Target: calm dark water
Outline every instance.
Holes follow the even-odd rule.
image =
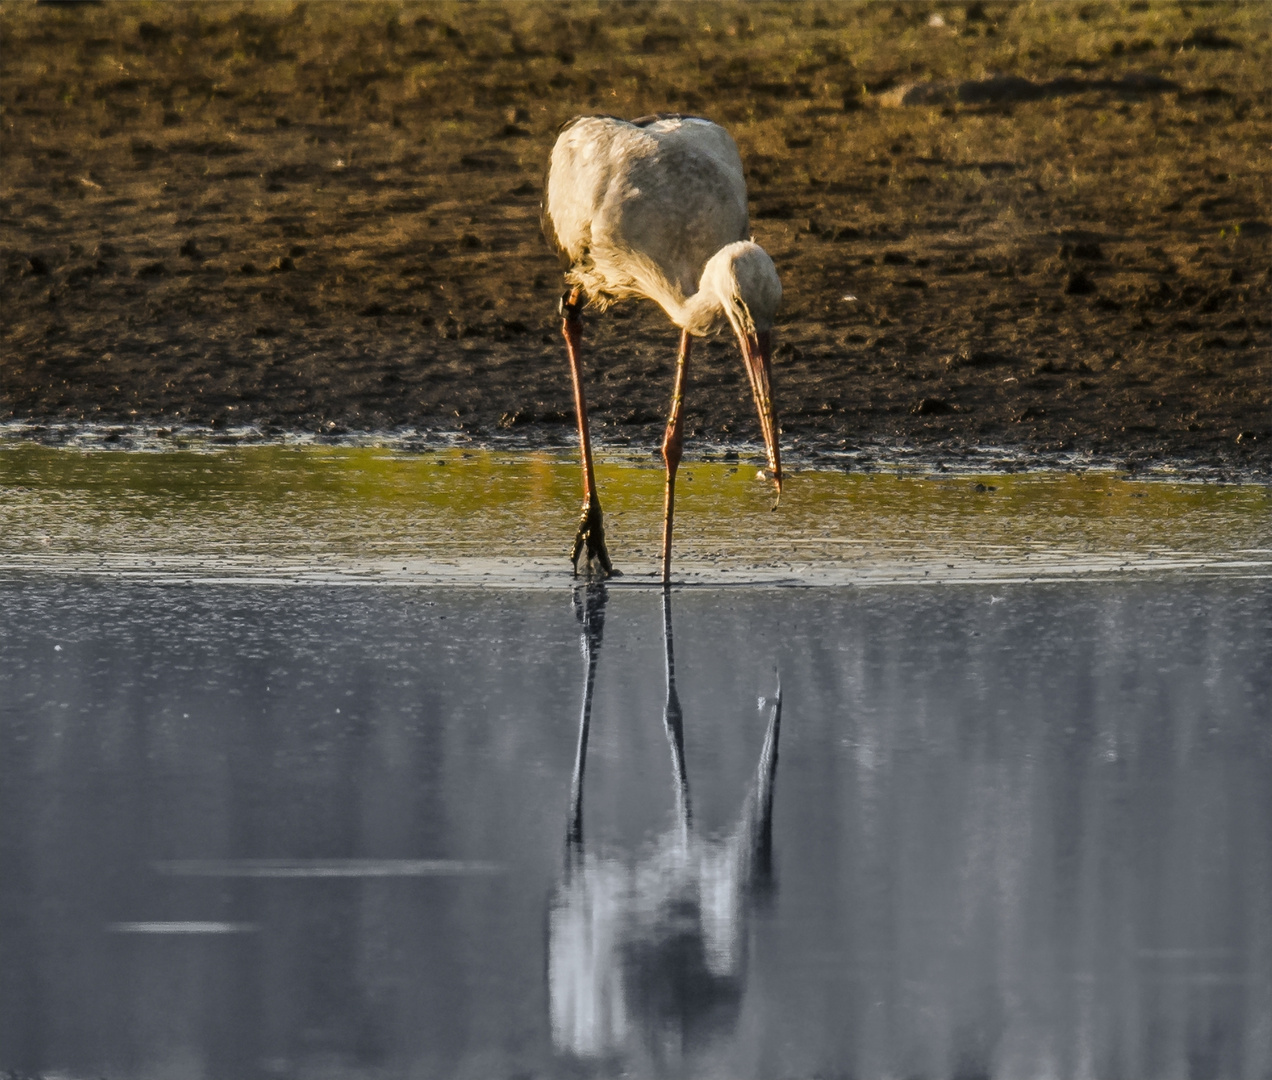
[[[796,1077],[1269,1077],[1272,1051],[1272,582],[1174,578],[1121,583],[800,590],[692,590],[596,592],[80,583],[35,577],[0,586],[0,1069],[112,1078],[647,1076]],[[674,685],[667,687],[667,619],[674,630]],[[580,738],[589,670],[595,675],[585,740]]]

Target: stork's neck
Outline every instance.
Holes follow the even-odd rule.
[[[709,283],[704,282],[704,286],[695,293],[682,301],[664,302],[663,305],[674,323],[695,336],[706,336],[716,332],[727,319],[722,299]]]

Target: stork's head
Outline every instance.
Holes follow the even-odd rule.
[[[738,340],[755,399],[770,468],[780,497],[782,475],[776,425],[771,394],[771,361],[773,326],[782,293],[781,284],[772,260],[761,246],[751,241],[739,241],[722,248],[705,265],[699,291],[709,292],[719,300],[723,313]]]

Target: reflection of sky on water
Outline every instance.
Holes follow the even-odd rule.
[[[685,790],[670,735],[662,603],[657,591],[610,590],[596,666],[578,843],[571,843],[580,700],[588,667],[571,601],[561,592],[80,584],[31,578],[0,587],[0,1068],[64,1070],[71,1075],[472,1076],[630,1071],[673,1075],[1134,1076],[1265,1077],[1272,1068],[1272,671],[1272,591],[1266,582],[1188,580],[853,590],[689,590],[671,597]],[[613,949],[585,977],[625,979],[623,1025],[589,1026],[553,997],[554,945],[609,927]],[[763,891],[738,856],[772,709],[775,665],[782,675],[781,746],[772,802],[771,875]],[[570,893],[579,881],[612,918],[581,917]],[[678,965],[710,983],[660,984]]]

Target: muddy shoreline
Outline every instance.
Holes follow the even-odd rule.
[[[211,453],[253,447],[315,448],[374,447],[409,455],[452,451],[487,452],[513,460],[527,454],[548,453],[577,461],[577,435],[560,425],[530,424],[513,431],[476,432],[438,427],[403,428],[387,431],[352,431],[344,428],[304,430],[249,426],[227,428],[192,424],[41,422],[0,422],[0,449],[28,443],[80,452]],[[1269,476],[1257,461],[1204,460],[1193,457],[1039,450],[1023,446],[926,444],[902,438],[866,439],[834,446],[797,437],[783,440],[783,466],[789,471],[824,470],[936,477],[978,477],[1029,472],[1119,474],[1130,480],[1235,484],[1266,484]],[[685,448],[685,461],[736,463],[762,470],[766,467],[762,442],[741,439],[699,438]],[[614,440],[593,444],[599,461],[647,463],[661,469],[661,450],[655,442],[619,434]]]
[[[265,438],[411,430],[430,438],[529,447],[574,443],[570,386],[555,308],[561,274],[537,230],[541,169],[558,123],[579,112],[691,111],[717,118],[735,133],[747,164],[754,235],[773,254],[786,288],[774,377],[784,453],[803,460],[880,461],[890,452],[953,465],[1001,456],[1040,464],[1091,461],[1128,469],[1253,478],[1272,476],[1272,169],[1264,152],[1272,111],[1272,22],[1265,8],[1049,5],[1045,10],[984,5],[411,6],[202,5],[155,8],[123,4],[62,9],[0,6],[9,55],[0,78],[4,159],[0,181],[0,421],[47,442],[66,425],[115,425],[122,446],[136,425]],[[669,393],[676,335],[660,312],[637,305],[586,318],[588,385],[596,443],[617,450],[656,446]],[[696,350],[687,403],[687,436],[703,452],[760,444],[744,373],[732,342],[717,339]]]

